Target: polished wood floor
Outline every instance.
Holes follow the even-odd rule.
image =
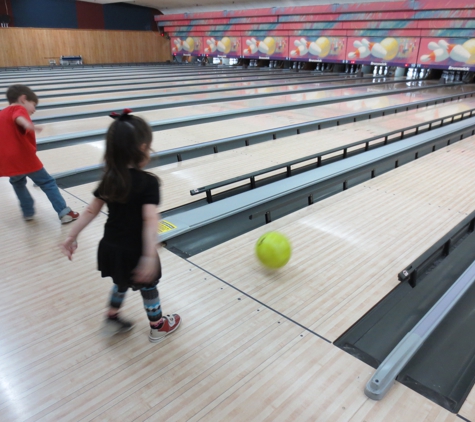
[[[462,419],[398,383],[380,403],[368,399],[362,391],[374,370],[331,344],[397,284],[397,273],[442,235],[473,210],[475,204],[474,181],[475,138],[468,138],[244,235],[185,260],[162,248],[160,252],[165,273],[159,287],[165,313],[179,312],[184,322],[177,332],[156,345],[148,342],[147,322],[139,294],[130,292],[123,313],[137,322],[136,328],[126,336],[104,337],[100,330],[111,283],[96,272],[95,254],[106,217],[103,213],[82,233],[73,263],[61,255],[57,246],[70,229],[60,225],[46,197],[36,188],[29,186],[38,206],[35,221],[23,222],[13,191],[6,178],[0,179],[1,212],[0,275],[2,291],[0,298],[0,421],[240,421],[454,421]],[[275,273],[261,269],[252,252],[257,238],[268,229],[286,232],[294,246],[290,264]],[[201,166],[216,167],[218,173],[243,152],[236,150],[220,163],[201,159],[181,169],[156,168],[164,183],[164,195],[182,180],[197,181]],[[282,158],[283,146],[271,141],[249,154],[264,166]],[[62,192],[69,205],[81,212],[90,199],[92,186],[83,185]],[[429,115],[472,106],[469,101],[421,110],[413,118],[427,119]],[[475,421],[475,393],[470,394],[459,415]],[[376,126],[354,130],[362,135],[398,124],[388,116]],[[346,127],[341,126],[342,132],[328,131],[328,138],[340,143]],[[190,200],[184,192],[176,194],[176,201]],[[52,172],[55,161],[53,155],[45,168]],[[305,136],[300,135],[302,151],[307,151]]]

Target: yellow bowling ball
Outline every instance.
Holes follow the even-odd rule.
[[[397,54],[399,49],[399,45],[397,40],[394,38],[385,38],[380,44],[387,52],[386,57],[385,55],[384,60],[390,60],[394,58]]]
[[[189,49],[187,49],[188,52],[192,52],[194,51],[195,43],[194,39],[192,37],[188,37],[186,40],[187,45],[188,43]]]
[[[223,52],[226,54],[227,54],[231,51],[232,43],[229,37],[223,37],[221,41],[222,44],[224,45],[225,49]]]
[[[276,268],[280,268],[287,264],[291,256],[291,246],[287,236],[275,231],[263,234],[258,240],[255,247],[255,252],[258,259],[265,267],[276,269]]]
[[[316,44],[321,48],[321,52],[319,55],[320,58],[326,57],[329,54],[331,46],[330,40],[326,37],[321,37],[316,40]]]
[[[472,38],[464,43],[462,46],[470,53],[470,58],[464,63],[469,64],[475,64],[475,38]]]
[[[270,37],[266,37],[263,42],[266,44],[269,50],[268,49],[267,55],[273,55],[276,49],[276,43],[274,38]]]

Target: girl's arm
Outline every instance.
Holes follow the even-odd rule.
[[[74,224],[68,236],[64,242],[60,244],[61,249],[63,254],[67,256],[71,260],[74,253],[78,246],[77,241],[77,237],[82,230],[96,217],[101,210],[105,202],[98,198],[94,197],[93,201],[91,202],[81,214],[78,220]]]
[[[134,271],[134,281],[138,283],[147,283],[152,282],[157,275],[159,266],[159,263],[157,251],[157,234],[159,217],[157,210],[156,205],[152,204],[145,204],[142,208],[143,225],[142,240],[143,238],[142,255],[136,268]]]

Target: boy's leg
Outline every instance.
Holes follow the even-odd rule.
[[[50,176],[46,170],[43,168],[38,171],[31,173],[27,175],[36,185],[38,185],[47,196],[56,212],[57,212],[60,219],[67,215],[71,212],[71,208],[67,206],[65,201],[61,194],[54,178]]]
[[[109,308],[107,316],[105,323],[107,331],[111,334],[122,333],[126,332],[130,330],[134,327],[134,324],[119,317],[119,311],[122,305],[125,298],[126,293],[128,289],[123,287],[120,287],[114,284],[111,291],[109,303]]]
[[[157,288],[155,287],[145,287],[140,290],[143,300],[145,309],[150,322],[151,328],[149,338],[150,342],[158,342],[167,335],[175,331],[181,323],[181,318],[178,314],[168,315],[164,317],[162,315],[160,300]]]
[[[12,176],[9,180],[14,189],[20,203],[20,206],[22,210],[23,216],[26,219],[32,218],[35,213],[34,206],[34,201],[26,186],[27,180],[25,175],[20,175],[16,176]]]

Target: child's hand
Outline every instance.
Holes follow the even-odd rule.
[[[159,267],[159,261],[157,256],[151,257],[146,256],[142,256],[139,261],[138,265],[133,271],[133,278],[136,283],[141,283],[146,284],[154,281],[157,276]]]
[[[72,256],[76,250],[78,246],[76,239],[72,237],[68,237],[64,242],[59,245],[63,254],[68,257],[69,260],[72,260]]]
[[[40,133],[43,129],[43,127],[41,126],[34,125],[34,131],[38,133]]]

